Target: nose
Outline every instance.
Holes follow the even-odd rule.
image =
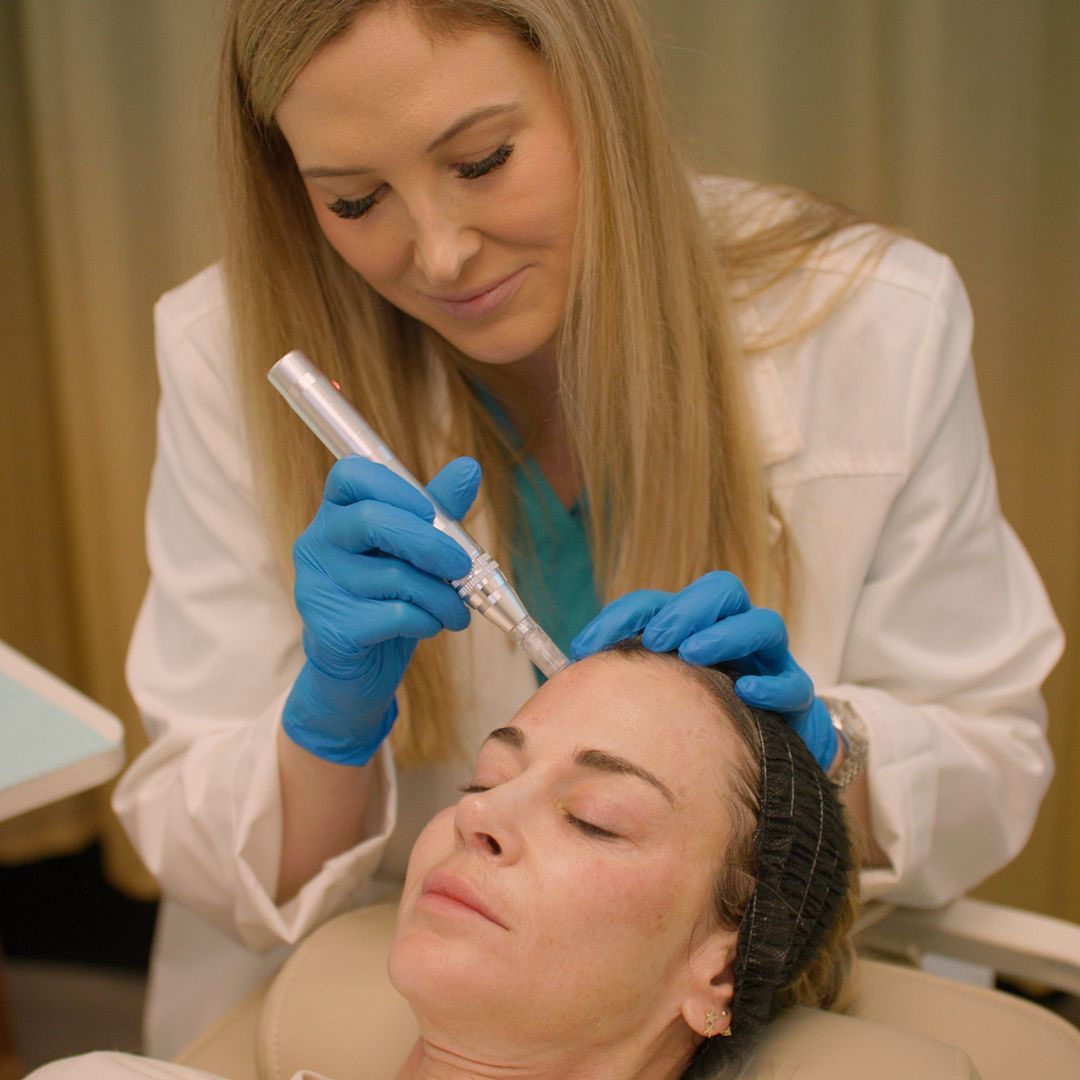
[[[456,806],[454,823],[455,835],[458,846],[476,853],[485,858],[503,864],[511,864],[521,855],[522,837],[516,823],[512,797],[502,789],[507,786],[502,784],[497,795],[494,791],[481,792],[465,795]]]
[[[442,206],[430,206],[414,216],[413,261],[433,289],[446,289],[457,283],[467,262],[479,252],[481,245],[480,233],[466,222],[458,221]]]

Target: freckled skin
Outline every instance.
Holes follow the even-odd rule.
[[[448,39],[432,40],[401,5],[381,5],[360,15],[348,32],[319,51],[294,82],[274,115],[299,168],[369,166],[373,171],[366,176],[310,179],[305,182],[318,225],[344,260],[387,300],[430,326],[476,360],[492,363],[551,363],[553,338],[565,312],[577,202],[577,166],[570,122],[556,96],[544,64],[523,43],[504,33],[465,31]],[[493,314],[476,321],[457,320],[433,303],[431,296],[457,296],[498,282],[528,266],[517,293]],[[484,105],[519,103],[514,114],[486,119],[429,155],[424,149],[461,117]],[[453,166],[482,160],[507,142],[515,148],[503,166],[478,179],[461,179]],[[327,209],[336,199],[359,199],[378,191],[379,204],[359,220],[344,220]]]
[[[522,1060],[555,1044],[571,1056],[634,1038],[660,1041],[681,1026],[679,1007],[692,978],[693,955],[710,933],[705,920],[714,868],[729,835],[723,792],[723,762],[737,750],[736,736],[704,692],[668,661],[599,656],[574,664],[544,685],[511,722],[527,737],[523,751],[490,739],[478,755],[471,782],[489,788],[438,814],[421,835],[412,854],[390,966],[392,981],[414,1006],[426,1035],[460,1049],[481,1043],[492,1055]],[[416,902],[425,878],[436,866],[450,869],[472,883],[509,929],[475,918],[433,914]],[[654,787],[635,777],[595,772],[573,764],[576,752],[594,747],[645,767],[675,794],[674,810]],[[566,819],[563,809],[626,837],[612,842],[583,834]],[[736,935],[724,932],[732,950]]]

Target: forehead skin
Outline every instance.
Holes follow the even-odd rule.
[[[728,823],[729,763],[746,751],[720,706],[701,685],[681,671],[680,662],[661,656],[629,658],[615,654],[600,654],[573,665],[545,684],[520,711],[512,723],[523,730],[535,752],[569,753],[569,747],[607,750],[646,768],[675,793],[678,810],[698,831],[715,834],[711,821],[726,832]]]
[[[296,78],[276,110],[277,123],[286,130],[299,167],[361,165],[381,172],[394,170],[420,155],[429,142],[465,113],[480,105],[520,102],[525,113],[549,103],[550,87],[542,61],[509,33],[490,30],[464,30],[449,37],[434,38],[398,5],[382,5],[361,14],[345,34],[324,46]]]

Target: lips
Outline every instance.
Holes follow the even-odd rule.
[[[487,902],[473,885],[458,875],[443,869],[437,869],[427,876],[423,883],[422,896],[442,897],[471,909],[479,915],[506,930],[506,924],[499,915]]]
[[[491,291],[508,279],[511,275],[506,275],[508,276],[497,280],[483,287],[469,292],[451,296],[432,296],[432,299],[444,302],[455,303],[462,303],[473,300]]]
[[[452,298],[429,295],[428,299],[447,314],[458,319],[478,319],[491,314],[505,303],[516,291],[528,267],[525,266],[506,277],[481,289],[464,293]]]

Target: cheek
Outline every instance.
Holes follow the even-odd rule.
[[[624,862],[617,860],[578,860],[567,866],[557,895],[548,896],[557,905],[558,915],[549,920],[551,931],[547,944],[565,950],[568,955],[587,955],[601,945],[616,955],[623,954],[632,939],[644,944],[654,943],[664,948],[673,935],[681,934],[687,923],[688,900],[700,890],[690,884],[687,864],[673,852],[661,859],[640,863],[631,857]],[[582,950],[572,948],[575,941],[582,943]]]
[[[353,221],[342,219],[327,210],[317,201],[314,206],[317,221],[328,242],[348,266],[376,288],[399,277],[407,265],[407,253],[403,230],[388,219],[387,207],[375,208],[372,217]]]
[[[631,856],[626,862],[580,859],[553,881],[551,865],[545,868],[542,907],[533,925],[536,931],[516,965],[520,970],[544,972],[547,977],[537,980],[532,1008],[537,1012],[552,1011],[575,1025],[586,1022],[607,1023],[612,1015],[632,1017],[668,991],[684,973],[688,946],[700,909],[700,881],[687,863],[672,852],[659,859],[635,865]],[[550,986],[558,986],[557,1000],[551,1000]]]
[[[572,243],[578,201],[577,169],[572,159],[557,146],[552,152],[541,150],[537,153],[535,167],[521,170],[517,188],[507,201],[522,233],[527,234],[534,244],[567,253]]]
[[[403,895],[408,898],[413,890],[419,886],[425,876],[433,867],[453,853],[455,849],[454,818],[455,807],[451,806],[437,813],[420,833],[411,851],[407,869]]]

